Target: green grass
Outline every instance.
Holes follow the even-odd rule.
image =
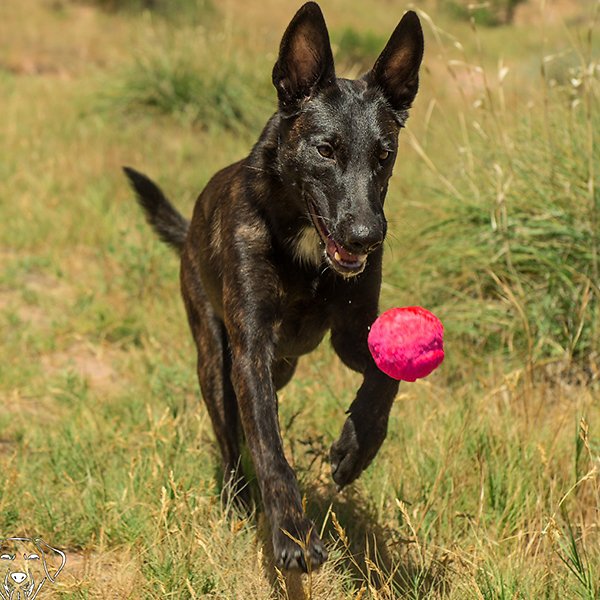
[[[140,14],[147,13],[168,19],[177,24],[188,22],[201,23],[210,19],[215,14],[215,8],[211,0],[69,0],[75,2],[96,6],[108,12],[121,12],[133,14]]]
[[[269,114],[267,99],[267,77],[257,77],[257,71],[268,75],[268,69],[247,68],[246,72],[238,67],[239,57],[225,61],[215,61],[207,51],[204,56],[190,55],[188,47],[180,51],[154,52],[139,56],[123,73],[106,99],[107,108],[123,112],[127,115],[146,112],[175,117],[185,125],[194,125],[219,131],[223,130],[238,134],[257,129],[265,121]]]
[[[599,128],[597,82],[590,81],[589,99],[577,97],[578,105],[566,90],[549,90],[551,109],[514,118],[505,113],[490,115],[491,108],[481,107],[473,130],[466,132],[472,142],[466,147],[450,181],[454,193],[440,188],[435,197],[450,196],[452,203],[444,206],[435,222],[419,233],[414,252],[427,256],[422,276],[428,283],[427,294],[431,302],[452,319],[471,348],[482,343],[483,353],[503,351],[507,357],[537,365],[545,359],[564,358],[586,369],[590,360],[597,360],[600,343],[600,288],[598,284],[600,192],[594,182],[594,165],[600,164],[600,150],[590,137]],[[504,139],[499,146],[490,146],[489,142],[496,134]],[[588,115],[585,106],[588,101],[593,111]]]
[[[280,395],[280,414],[287,455],[297,472],[308,510],[327,541],[332,559],[311,577],[279,574],[273,567],[264,515],[243,516],[221,510],[218,452],[196,383],[194,351],[179,296],[176,257],[153,238],[120,171],[128,163],[153,176],[187,216],[196,195],[214,171],[244,156],[276,104],[269,80],[279,38],[295,7],[271,3],[262,10],[237,0],[210,13],[211,26],[134,11],[103,11],[90,4],[25,1],[0,7],[0,260],[0,536],[37,535],[68,552],[67,567],[45,598],[225,598],[596,599],[600,566],[598,509],[600,505],[598,218],[598,32],[589,4],[583,3],[575,25],[552,24],[473,30],[426,5],[427,55],[420,88],[386,204],[390,223],[382,306],[421,304],[438,312],[446,325],[446,363],[426,381],[403,385],[392,414],[388,438],[374,464],[344,493],[336,494],[329,475],[328,454],[360,379],[341,366],[327,343],[301,363],[296,377]],[[396,22],[386,2],[366,6],[354,1],[340,8],[324,2],[341,73],[368,68]]]

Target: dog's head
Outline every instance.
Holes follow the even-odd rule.
[[[19,538],[0,539],[0,598],[7,600],[34,600],[47,579],[53,583],[66,564],[66,555],[61,551],[53,548],[40,539]]]
[[[278,59],[273,70],[273,82],[279,95],[280,139],[277,154],[279,172],[288,189],[299,190],[294,199],[298,211],[310,218],[296,238],[297,254],[306,261],[321,263],[324,257],[331,267],[344,276],[356,275],[364,269],[368,254],[383,243],[387,227],[383,206],[388,184],[396,158],[399,131],[403,126],[418,89],[418,73],[423,54],[423,35],[418,16],[413,11],[405,14],[371,70],[359,80],[337,79],[335,73],[333,57],[326,25],[319,5],[309,1],[296,13],[283,36]]]

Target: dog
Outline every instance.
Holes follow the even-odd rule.
[[[20,538],[12,538],[0,539],[0,598],[4,600],[34,600],[47,580],[53,584],[66,564],[66,556],[64,552],[50,546],[40,539]]]
[[[280,569],[308,571],[319,567],[328,556],[312,522],[305,516],[296,476],[285,458],[278,420],[277,392],[292,378],[299,357],[315,349],[328,331],[339,359],[364,376],[338,440],[330,447],[332,477],[339,490],[354,481],[373,460],[386,436],[389,416],[399,383],[378,370],[366,345],[369,328],[377,316],[382,272],[383,243],[387,227],[383,207],[398,148],[398,138],[418,89],[424,42],[420,22],[414,11],[405,13],[371,70],[359,80],[337,79],[326,23],[318,4],[309,1],[298,10],[284,33],[272,77],[279,105],[248,156],[216,173],[199,196],[190,222],[182,216],[148,177],[128,167],[123,168],[151,227],[181,256],[181,291],[198,356],[197,369],[201,390],[221,451],[226,486],[243,503],[249,502],[248,490],[240,464],[240,438],[242,432],[253,462],[265,512],[271,526],[274,557]]]

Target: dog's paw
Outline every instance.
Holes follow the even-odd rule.
[[[339,489],[351,483],[360,476],[363,470],[367,468],[376,455],[386,436],[387,426],[370,426],[363,423],[359,430],[351,417],[346,420],[339,439],[332,446],[330,452],[330,459],[332,471],[332,476]]]
[[[315,531],[315,525],[309,520],[304,518],[298,523],[289,522],[281,525],[273,534],[273,549],[276,566],[282,570],[307,572],[316,570],[324,563],[328,556],[325,546]]]

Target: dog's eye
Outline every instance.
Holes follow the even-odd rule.
[[[38,560],[40,559],[39,555],[35,554],[31,554],[28,558],[27,556],[27,560]]]
[[[334,152],[333,147],[329,144],[322,144],[318,146],[317,145],[317,150],[321,156],[328,159],[332,159],[334,156]]]
[[[3,554],[1,555],[0,556],[0,560],[13,560],[13,556],[12,556],[8,554]]]
[[[382,149],[379,151],[378,158],[380,162],[385,162],[389,157],[391,153],[390,152],[390,151],[383,149]]]

